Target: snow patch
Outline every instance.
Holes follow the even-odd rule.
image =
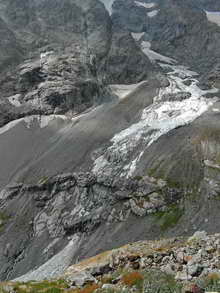
[[[206,11],[205,10],[206,14],[208,21],[209,21],[218,25],[219,27],[220,25],[220,11]]]
[[[156,3],[153,2],[149,3],[145,3],[138,1],[134,1],[137,6],[142,6],[148,9],[152,8],[156,6]]]
[[[154,10],[152,11],[147,13],[148,17],[152,18],[153,17],[154,17],[158,14],[159,10]]]
[[[135,84],[128,84],[130,85],[122,84],[118,84],[110,85],[110,87],[113,92],[114,93],[120,98],[118,99],[122,99],[124,98],[129,94],[139,87],[142,84],[146,82],[147,81],[142,81],[142,82]]]
[[[106,10],[108,11],[111,16],[112,12],[112,6],[115,0],[101,0],[101,1],[105,6]]]
[[[143,32],[139,33],[131,33],[131,34],[134,40],[135,39],[137,41],[138,41],[142,38],[145,33],[146,32]]]
[[[166,63],[170,63],[172,64],[177,62],[173,59],[160,54],[150,49],[151,45],[150,42],[144,41],[141,43],[141,48],[144,54],[148,56],[149,59],[153,62],[157,61],[161,61]]]
[[[213,108],[212,111],[215,112],[220,112],[220,110],[217,108]]]
[[[21,96],[20,94],[16,94],[16,95],[8,97],[8,99],[9,103],[16,107],[20,107],[21,105],[20,101],[19,100]]]

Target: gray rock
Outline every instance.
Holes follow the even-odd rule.
[[[198,277],[202,272],[202,267],[200,265],[196,264],[192,265],[189,265],[187,268],[188,274],[193,277],[197,276]]]
[[[67,281],[71,286],[74,286],[81,287],[87,283],[91,282],[93,283],[97,281],[89,272],[78,272],[68,276]]]
[[[167,265],[161,267],[161,270],[165,273],[169,275],[175,275],[175,271],[173,270],[173,266],[171,264],[167,264]]]
[[[103,284],[102,287],[102,289],[107,289],[114,290],[115,289],[115,285],[111,284]]]
[[[207,233],[204,231],[197,231],[192,235],[194,236],[191,236],[188,240],[189,242],[192,241],[206,240],[207,236]]]
[[[176,280],[183,281],[188,281],[192,279],[192,277],[184,270],[185,271],[181,271],[177,272],[177,273],[175,277]]]

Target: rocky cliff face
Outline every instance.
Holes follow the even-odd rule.
[[[0,0],[0,59],[1,65],[0,84],[1,88],[0,107],[0,245],[0,279],[39,280],[58,276],[70,265],[78,260],[131,241],[169,236],[188,235],[199,229],[214,233],[218,231],[219,221],[219,128],[220,105],[219,100],[219,44],[218,5],[212,1],[187,1],[171,0],[154,2],[126,0],[105,1],[91,0],[82,1],[74,0],[56,1],[48,0],[10,1]]]

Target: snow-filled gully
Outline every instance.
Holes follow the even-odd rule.
[[[192,122],[206,111],[216,102],[216,98],[210,99],[205,98],[205,94],[219,92],[214,88],[208,91],[201,90],[197,85],[198,81],[194,78],[199,74],[189,70],[187,67],[177,65],[173,60],[157,53],[152,54],[152,50],[148,50],[142,49],[146,55],[150,54],[150,59],[154,58],[164,63],[157,63],[162,67],[166,67],[169,71],[167,74],[170,84],[168,87],[160,89],[158,94],[154,99],[153,104],[143,110],[140,120],[126,129],[115,135],[111,140],[111,146],[106,149],[94,162],[93,172],[97,174],[103,174],[107,176],[114,175],[125,177],[131,177],[135,171],[136,167],[144,152],[150,145],[163,135],[178,127],[186,125]],[[180,92],[187,92],[191,94],[191,97],[178,101],[165,101],[163,97],[167,94],[173,94]],[[186,85],[189,80],[191,81],[190,85]]]

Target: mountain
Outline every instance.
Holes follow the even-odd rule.
[[[187,236],[201,229],[213,234],[219,231],[220,186],[219,182],[220,158],[219,154],[220,110],[219,98],[220,78],[220,40],[220,7],[215,1],[189,0],[144,1],[124,0],[62,0],[32,0],[26,1],[0,0],[0,88],[0,260],[0,280],[33,280],[33,276],[38,280],[60,276],[71,265],[80,260],[134,241],[166,237]]]

